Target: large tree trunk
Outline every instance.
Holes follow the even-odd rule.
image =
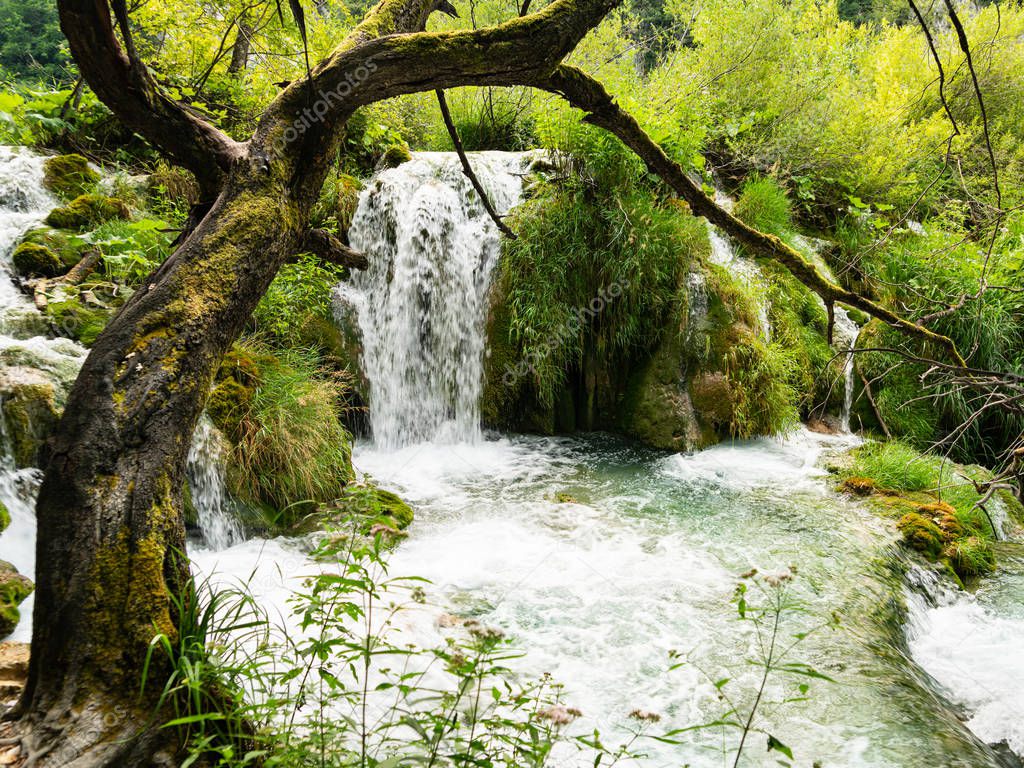
[[[54,747],[45,766],[142,765],[170,733],[146,727],[167,670],[153,667],[147,697],[138,697],[142,667],[150,640],[158,632],[177,637],[176,620],[168,597],[189,579],[180,496],[191,435],[220,359],[241,330],[281,264],[294,252],[301,235],[304,211],[282,185],[262,182],[241,167],[202,224],[110,323],[90,353],[72,391],[55,440],[38,501],[38,567],[32,653],[28,682],[20,707],[34,748]]]

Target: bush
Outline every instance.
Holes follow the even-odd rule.
[[[351,438],[340,421],[339,403],[346,389],[344,381],[320,371],[315,353],[299,350],[270,353],[263,349],[243,347],[230,356],[210,399],[210,415],[233,443],[227,475],[231,491],[242,501],[269,509],[277,525],[289,526],[298,515],[339,497],[353,476],[351,464]]]
[[[283,347],[302,345],[306,338],[305,330],[311,318],[332,322],[332,298],[334,290],[347,274],[344,267],[325,264],[311,255],[305,255],[295,262],[283,266],[258,304],[253,316],[253,322],[256,332],[267,337]]]

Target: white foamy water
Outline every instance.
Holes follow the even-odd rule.
[[[417,153],[411,161],[378,174],[363,192],[348,235],[354,248],[368,255],[370,267],[339,287],[340,311],[355,313],[363,344],[362,365],[370,385],[372,431],[378,444],[392,448],[426,440],[461,442],[479,439],[479,399],[482,388],[486,294],[499,251],[499,234],[465,176],[455,153]],[[523,176],[535,155],[529,153],[480,152],[469,155],[475,171],[498,214],[504,214],[520,200]]]
[[[983,585],[976,596],[940,588],[934,576],[917,574],[918,590],[908,595],[910,618],[907,628],[909,647],[914,660],[936,681],[947,696],[966,711],[968,727],[986,743],[1005,742],[1017,755],[1024,755],[1024,604],[1021,597],[1024,580],[1024,561],[1018,561],[1014,571],[994,575],[994,582]]]

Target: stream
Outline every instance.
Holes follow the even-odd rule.
[[[853,435],[824,436],[801,428],[785,438],[726,443],[692,455],[651,451],[606,433],[558,438],[483,433],[477,412],[485,294],[497,254],[495,230],[464,182],[454,155],[417,156],[413,162],[379,174],[363,193],[351,237],[371,257],[371,270],[340,290],[341,311],[355,312],[369,350],[364,362],[371,389],[371,424],[378,439],[358,441],[353,460],[358,472],[403,495],[416,508],[416,520],[390,560],[391,574],[425,576],[428,606],[402,625],[410,641],[427,647],[444,642],[443,615],[471,616],[505,631],[526,654],[512,663],[518,674],[550,674],[566,687],[566,701],[584,712],[576,730],[599,729],[608,742],[626,739],[634,708],[661,715],[656,731],[708,723],[723,712],[718,680],[744,711],[751,704],[760,676],[751,624],[740,620],[732,598],[741,573],[757,567],[763,573],[797,572],[789,588],[802,609],[786,615],[787,636],[810,630],[837,613],[839,627],[817,629],[798,645],[793,656],[834,681],[811,679],[806,697],[793,694],[799,680],[771,679],[758,724],[794,751],[796,765],[869,767],[1018,766],[1024,742],[1024,556],[1002,556],[1003,567],[972,595],[953,591],[937,575],[906,560],[890,525],[858,501],[832,493],[824,462],[860,441]],[[273,615],[287,616],[289,595],[317,565],[308,559],[306,539],[244,539],[224,490],[218,437],[205,419],[193,442],[188,472],[203,534],[190,548],[197,572],[224,582],[248,578],[259,603]],[[40,220],[52,201],[43,196],[27,207],[8,187],[37,195],[40,170],[18,152],[0,153],[1,236],[0,315],[26,309],[7,269],[10,250],[23,230]],[[31,577],[35,566],[32,504],[39,471],[15,468],[5,441],[0,494],[15,520],[0,538],[0,555]],[[723,766],[736,736],[712,729],[689,732],[680,746],[643,741],[646,766]],[[503,212],[518,201],[526,158],[487,152],[477,170]],[[777,765],[778,752],[765,752],[765,737],[758,734],[744,754],[743,766]],[[414,271],[414,254],[456,253],[449,262]],[[29,640],[31,605],[27,602],[13,640]],[[45,348],[62,340],[2,340]],[[580,764],[575,752],[556,759],[559,768]],[[415,311],[389,312],[401,296]],[[688,663],[670,672],[670,651]],[[81,359],[73,345],[61,347],[69,359]]]

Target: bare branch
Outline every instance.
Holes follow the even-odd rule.
[[[300,244],[300,252],[310,252],[324,262],[352,269],[365,270],[369,265],[367,257],[346,245],[327,231],[323,229],[312,229],[307,231]]]
[[[462,166],[464,173],[471,183],[487,213],[502,233],[512,239],[516,239],[516,235],[504,222],[494,209],[485,190],[473,170],[464,149],[456,127],[452,119],[443,90],[437,89],[436,93],[442,117]]]

